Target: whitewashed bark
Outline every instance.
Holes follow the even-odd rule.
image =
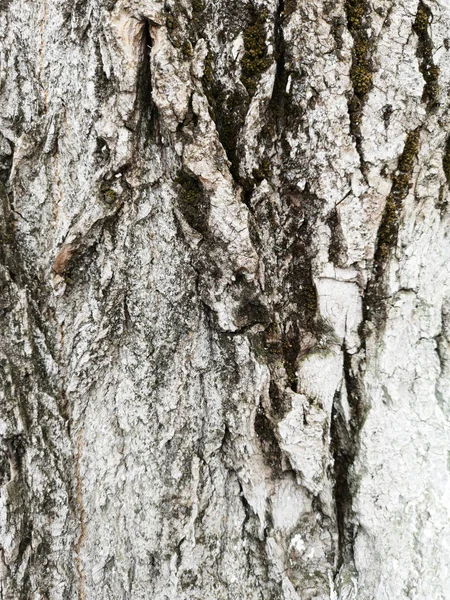
[[[448,600],[450,596],[450,290],[449,197],[450,175],[450,3],[446,0],[254,0],[71,0],[0,0],[0,53],[0,290],[0,556],[1,600],[177,599],[182,600]]]

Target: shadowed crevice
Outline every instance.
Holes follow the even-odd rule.
[[[152,98],[152,84],[151,55],[153,44],[151,33],[152,26],[157,27],[147,19],[142,20],[141,45],[141,52],[137,78],[137,101],[139,112],[139,117],[140,127],[144,129],[146,138],[154,138],[157,132],[157,108]]]

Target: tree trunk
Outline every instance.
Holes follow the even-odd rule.
[[[107,0],[1,0],[0,163],[1,184],[0,315],[0,550],[1,600],[448,600],[450,596],[450,283],[449,204],[450,168],[450,6],[447,0]]]

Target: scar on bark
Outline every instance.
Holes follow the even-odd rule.
[[[63,244],[54,261],[52,268],[53,272],[58,275],[62,276],[68,270],[74,250],[73,246],[70,244]]]

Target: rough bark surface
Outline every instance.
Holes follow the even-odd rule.
[[[449,242],[450,130],[450,6],[447,0],[149,0],[0,0],[0,378],[0,597],[4,600],[332,600],[448,600],[450,596],[450,246]]]

